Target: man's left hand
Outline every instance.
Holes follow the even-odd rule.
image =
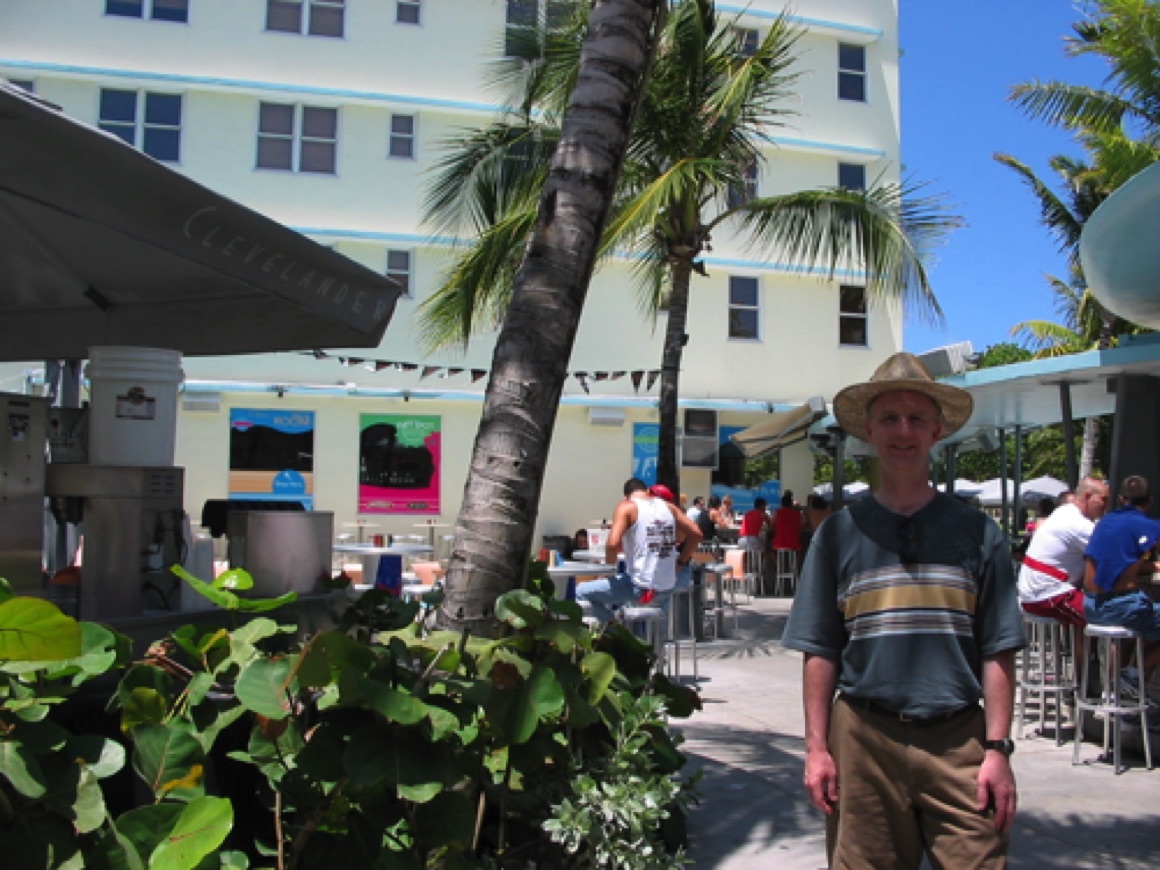
[[[1007,757],[997,752],[986,752],[978,774],[977,797],[979,811],[984,812],[989,808],[993,808],[996,829],[1001,833],[1007,833],[1012,826],[1016,812],[1017,790],[1014,775]]]

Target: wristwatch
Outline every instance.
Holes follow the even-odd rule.
[[[985,740],[983,743],[983,749],[997,751],[1009,758],[1015,750],[1015,742],[1009,738],[995,740]]]

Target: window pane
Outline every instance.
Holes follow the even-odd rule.
[[[135,122],[137,94],[133,91],[102,89],[100,100],[100,118],[102,122]]]
[[[304,107],[303,112],[303,136],[311,138],[335,139],[337,128],[337,110],[328,108]]]
[[[729,313],[729,338],[755,339],[758,337],[758,312],[753,309],[731,309]]]
[[[391,115],[391,133],[398,134],[413,135],[415,127],[415,118],[410,115]]]
[[[106,5],[106,14],[117,16],[143,18],[143,5],[142,0],[107,0]]]
[[[294,128],[294,108],[290,105],[266,103],[262,102],[260,106],[260,116],[259,129],[261,133],[272,134],[292,135]]]
[[[258,143],[257,165],[261,168],[292,170],[292,143],[290,139],[261,137]]]
[[[839,69],[849,71],[856,71],[865,72],[866,66],[865,47],[846,44],[839,44]]]
[[[393,158],[414,158],[413,138],[400,136],[392,136],[389,145],[389,156]]]
[[[33,80],[9,79],[10,84],[31,94],[35,94],[35,84]]]
[[[507,25],[532,26],[536,24],[537,16],[537,0],[508,0],[507,7]]]
[[[754,306],[758,305],[758,282],[757,278],[732,276],[730,280],[730,305]]]
[[[396,22],[406,24],[420,24],[420,6],[418,2],[405,2],[405,0],[399,0],[397,5]]]
[[[839,163],[838,170],[838,180],[839,186],[848,190],[864,190],[866,187],[866,171],[865,166],[858,164]]]
[[[142,151],[156,159],[165,162],[178,162],[180,158],[180,130],[168,128],[154,128],[148,127],[144,130]]]
[[[840,287],[840,313],[845,314],[866,314],[866,296],[864,287],[844,285]]]
[[[411,255],[409,251],[387,250],[387,267],[386,274],[400,286],[400,292],[404,295],[410,295],[410,281]]]
[[[180,126],[182,99],[181,95],[160,94],[148,93],[145,100],[145,124],[171,126]]]
[[[302,145],[300,171],[316,173],[335,174],[335,162],[336,148],[334,142],[304,141]]]
[[[865,79],[863,74],[857,73],[839,73],[839,98],[845,100],[865,102]]]
[[[344,11],[340,0],[337,4],[329,2],[324,3],[315,1],[311,5],[309,34],[313,35],[333,37],[342,37],[344,30]]]
[[[158,20],[184,22],[188,22],[188,0],[152,0],[153,4],[152,11],[152,18]]]
[[[845,345],[865,346],[868,344],[866,322],[864,317],[841,317],[839,324],[839,336],[840,344]]]
[[[267,10],[266,29],[272,31],[301,33],[301,25],[302,5],[301,0],[267,0]]]

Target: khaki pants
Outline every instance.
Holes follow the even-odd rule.
[[[977,776],[983,757],[984,717],[980,707],[943,722],[927,723],[910,722],[854,707],[839,698],[832,712],[829,741],[839,776],[839,809],[827,818],[827,847],[831,868],[902,870],[919,867],[926,852],[934,869],[1004,868],[1007,864],[1007,837],[996,832],[991,811],[976,810]]]

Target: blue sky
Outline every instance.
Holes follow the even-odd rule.
[[[1107,69],[1098,59],[1066,57],[1063,42],[1080,16],[1072,0],[900,0],[902,132],[904,177],[930,182],[929,190],[946,194],[952,209],[967,221],[935,254],[930,278],[947,320],[945,330],[927,326],[910,316],[904,334],[905,349],[915,352],[969,339],[977,351],[1010,339],[1011,326],[1026,319],[1058,319],[1044,274],[1066,277],[1066,263],[1040,223],[1035,198],[1014,172],[993,160],[993,152],[1008,152],[1033,168],[1043,180],[1054,177],[1046,161],[1055,154],[1082,154],[1066,134],[1027,118],[1007,100],[1010,86],[1023,81],[1052,79],[1101,86]]]

